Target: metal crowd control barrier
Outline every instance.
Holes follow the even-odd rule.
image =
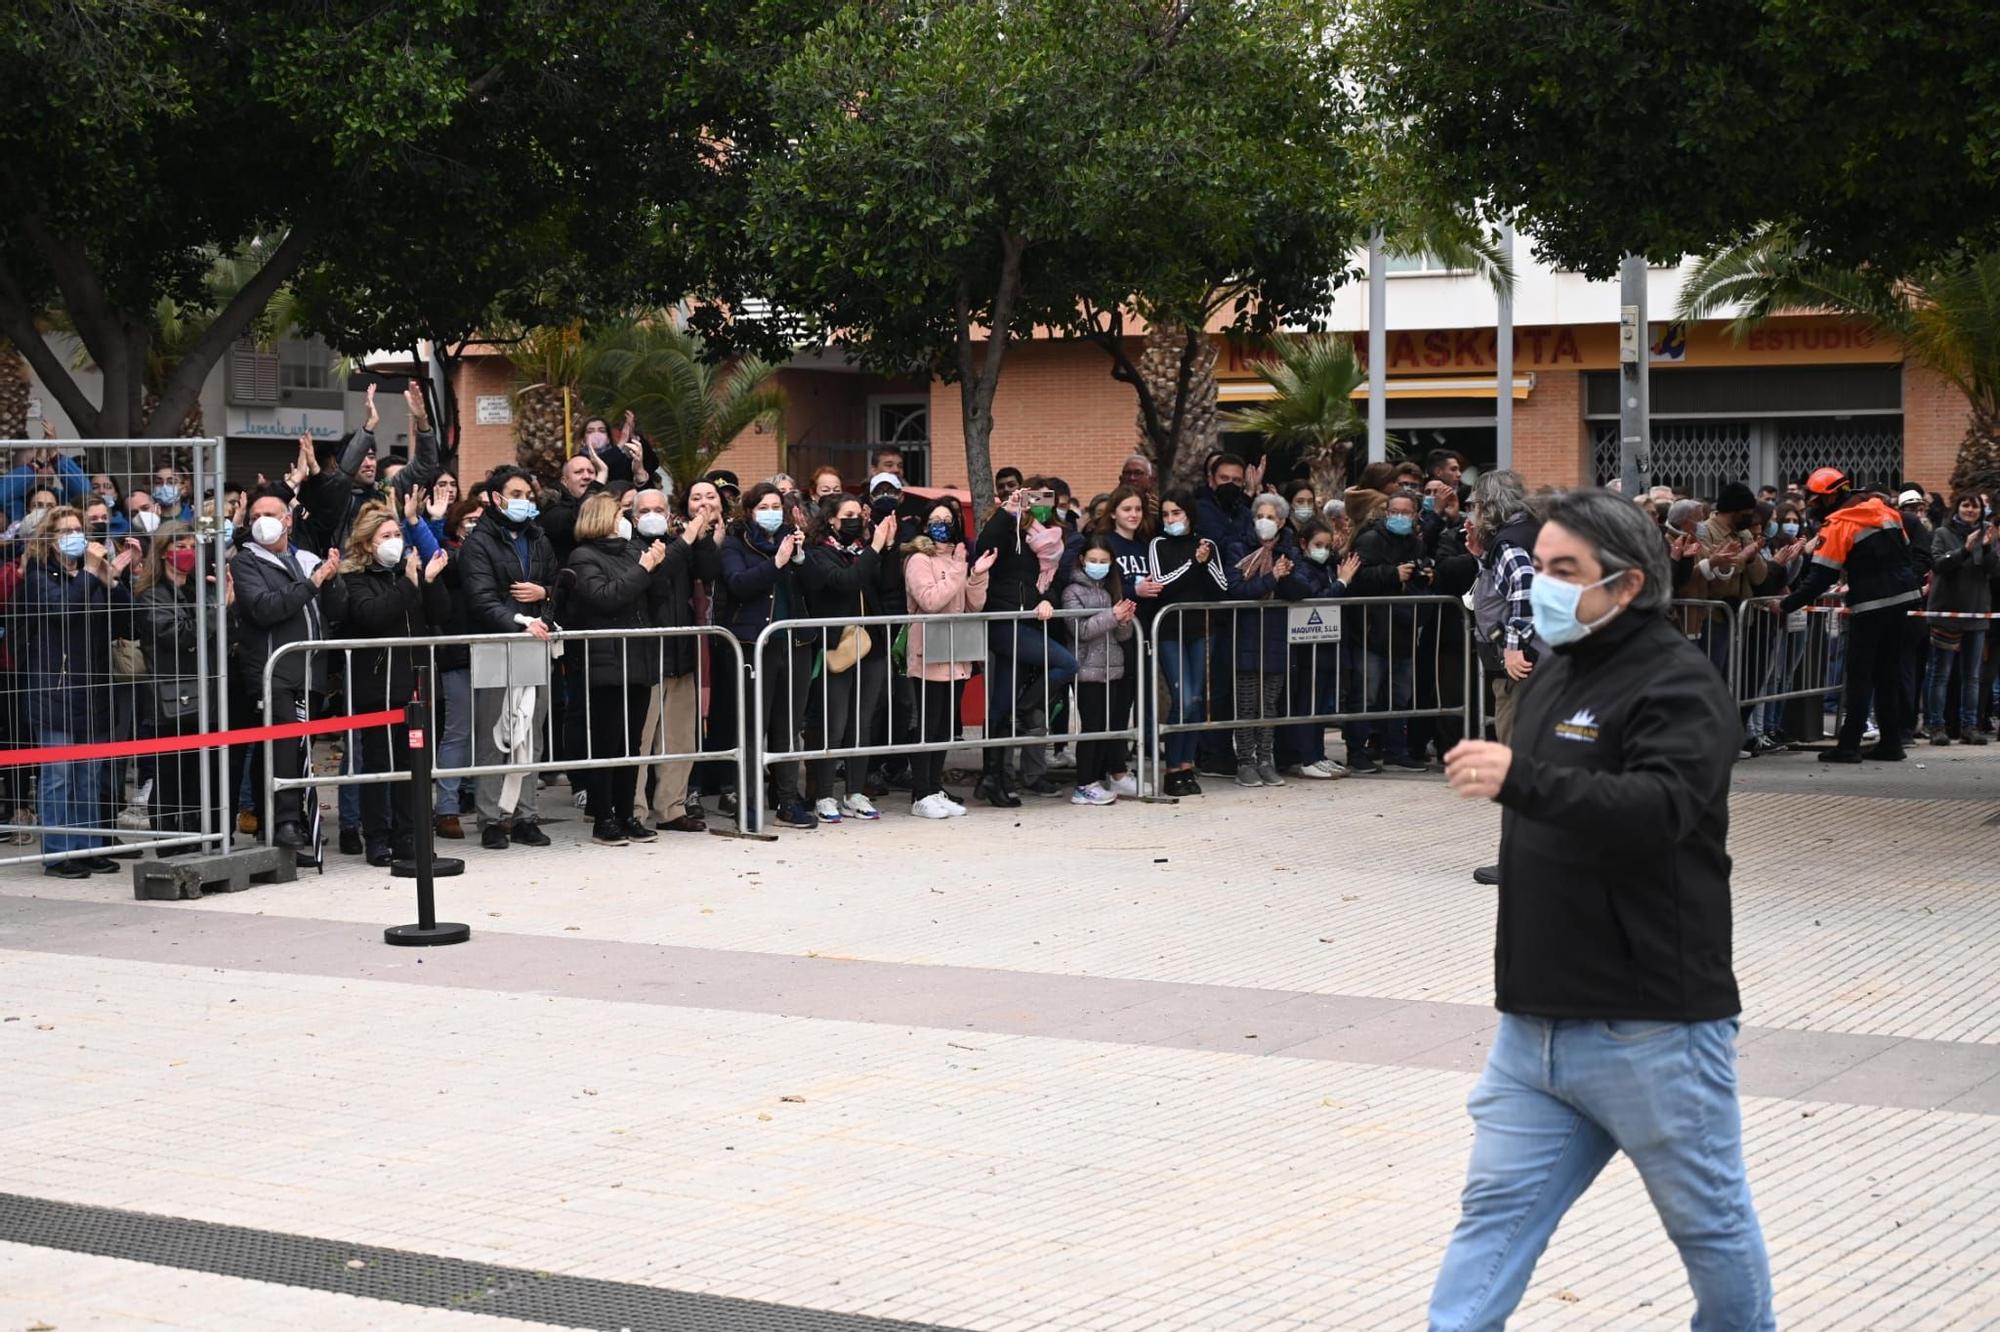
[[[701,692],[727,673],[728,688],[742,689],[742,647],[728,630],[712,625],[552,632],[547,640],[525,634],[447,635],[418,638],[333,639],[292,642],[274,651],[262,675],[265,724],[281,720],[275,710],[297,694],[273,688],[280,665],[287,657],[305,656],[301,674],[315,697],[333,691],[332,715],[358,715],[378,707],[402,707],[406,699],[386,697],[398,653],[411,659],[411,674],[426,670],[447,713],[436,721],[430,743],[439,758],[431,773],[438,782],[497,777],[516,780],[511,799],[503,787],[502,804],[532,814],[538,774],[715,761],[735,763],[740,793],[748,777],[740,696],[734,744],[727,748],[702,750]],[[555,664],[568,649],[587,657],[590,643],[608,641],[626,646],[620,667],[629,672],[633,645],[663,645],[670,639],[707,640],[722,657],[722,666],[705,666],[697,649],[691,687],[677,705],[667,702],[665,685],[629,682],[581,689],[583,753],[565,755],[559,743],[551,691],[558,686]],[[408,782],[411,770],[393,762],[390,742],[357,744],[358,731],[340,731],[349,760],[340,773],[314,772],[309,742],[282,765],[299,775],[280,775],[277,741],[264,740],[266,828],[275,830],[277,798],[282,791]],[[612,690],[618,694],[617,734],[626,741],[611,752],[598,752],[596,721]],[[511,720],[514,743],[499,761],[478,762],[480,751],[500,752],[489,728]],[[455,646],[468,649],[468,666],[439,670],[437,651]],[[342,670],[314,675],[312,655],[338,656]],[[446,746],[469,745],[468,762],[446,761]],[[693,736],[693,748],[674,749],[669,738],[677,730]],[[464,726],[447,714],[454,695],[467,713]],[[358,691],[358,682],[368,675],[382,681]],[[364,656],[366,676],[357,677],[356,653]],[[477,734],[483,716],[489,732],[484,745]],[[446,683],[446,675],[464,669],[467,678]],[[670,715],[681,705],[693,715]]]
[[[1740,696],[1740,658],[1741,636],[1738,632],[1738,618],[1735,605],[1727,601],[1699,599],[1673,599],[1666,614],[1684,636],[1701,648],[1725,679],[1733,696]]]
[[[1163,696],[1173,720],[1160,720],[1148,730],[1159,735],[1300,725],[1345,727],[1417,718],[1460,718],[1466,736],[1474,736],[1483,710],[1477,696],[1471,612],[1460,598],[1433,594],[1287,601],[1181,602],[1163,606],[1152,625],[1148,654],[1153,669],[1149,689],[1142,691],[1142,706],[1158,707]],[[1177,645],[1198,639],[1206,644],[1202,673],[1204,687],[1217,678],[1214,656],[1228,651],[1236,684],[1234,697],[1220,700],[1227,717],[1193,697],[1185,665],[1167,670],[1167,653],[1192,661]],[[1247,662],[1241,617],[1257,616]],[[1282,652],[1269,652],[1271,636],[1281,627],[1264,617],[1282,617]],[[1407,627],[1399,627],[1399,612],[1408,611]],[[1201,720],[1186,719],[1199,706]]]
[[[781,620],[767,625],[755,641],[751,658],[756,670],[750,739],[756,752],[750,767],[758,772],[782,764],[813,764],[960,748],[992,749],[1100,741],[1136,744],[1135,775],[1142,787],[1146,756],[1137,724],[1090,729],[1072,714],[1072,728],[1059,733],[1046,723],[1069,697],[1069,684],[1050,687],[1048,663],[1075,655],[1059,631],[1103,612],[1088,608],[1056,610],[1046,622],[1031,611]],[[888,667],[895,638],[906,629],[927,664],[976,664],[984,671],[987,719],[979,737],[956,735],[956,692],[941,735],[929,710],[904,704],[902,721],[916,723],[916,733],[899,741],[898,706]],[[886,701],[884,743],[864,743],[858,727],[868,722],[877,693]],[[759,791],[756,821],[745,825],[745,832],[761,832],[769,813]],[[1022,730],[1022,713],[1041,713],[1045,731]],[[849,775],[849,792],[861,789],[858,775]],[[860,655],[860,635],[867,635],[869,652]],[[1147,678],[1142,662],[1137,679]]]
[[[8,665],[0,677],[0,747],[11,761],[0,766],[0,844],[42,844],[31,853],[0,856],[0,866],[218,845],[226,835],[228,768],[211,749],[191,748],[156,754],[91,753],[108,746],[204,735],[229,728],[226,598],[218,594],[227,549],[216,538],[222,516],[214,505],[226,461],[222,439],[6,440],[0,495],[0,558],[21,574],[0,597],[0,635],[4,635]],[[60,555],[57,529],[82,532],[90,547],[76,561]],[[195,550],[195,564],[185,573],[162,557],[183,541]],[[75,753],[82,747],[87,756],[37,761],[34,750]]]
[[[1787,614],[1780,612],[1781,596],[1747,599],[1738,609],[1739,641],[1739,681],[1735,696],[1743,707],[1774,707],[1795,700],[1821,699],[1840,693],[1843,662],[1840,649],[1845,630],[1844,617],[1831,611],[1843,608],[1839,598],[1821,598],[1812,609],[1802,608]]]

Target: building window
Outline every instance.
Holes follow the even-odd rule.
[[[335,359],[328,345],[319,336],[308,339],[284,338],[278,344],[280,387],[288,389],[327,389],[337,387],[333,371]]]
[[[1402,254],[1391,252],[1385,254],[1384,272],[1386,276],[1410,276],[1462,274],[1471,270],[1452,267],[1436,255],[1421,251],[1413,254]]]

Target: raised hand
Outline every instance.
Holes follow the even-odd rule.
[[[403,574],[414,587],[420,584],[420,573],[418,552],[413,545],[405,549],[402,565]]]
[[[780,542],[773,561],[780,567],[789,565],[797,552],[801,538],[796,530],[787,532]]]
[[[639,561],[642,566],[649,571],[655,570],[663,561],[667,552],[666,547],[663,541],[655,539],[648,546],[641,556]]]
[[[325,557],[315,569],[309,579],[316,587],[322,587],[338,573],[340,561],[340,551],[336,548],[327,550]]]
[[[1343,558],[1338,567],[1338,576],[1343,583],[1350,583],[1361,566],[1361,560],[1358,554],[1350,553]]]
[[[972,567],[974,573],[987,573],[997,560],[998,553],[997,549],[988,549],[975,560]]]
[[[367,387],[365,393],[365,420],[364,429],[369,433],[374,433],[379,425],[379,410],[376,403],[377,384],[371,382]]]
[[[440,547],[431,557],[424,567],[423,575],[425,582],[434,582],[437,578],[450,564],[450,554]]]
[[[406,523],[414,524],[418,521],[422,510],[423,501],[426,493],[422,487],[412,486],[405,493],[403,508],[403,518]]]
[[[897,523],[896,517],[892,514],[883,518],[876,526],[873,538],[874,549],[880,552],[892,541],[896,533]]]
[[[406,386],[404,395],[409,414],[412,434],[428,429],[427,409],[423,393],[416,380],[412,379]]]

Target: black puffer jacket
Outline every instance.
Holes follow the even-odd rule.
[[[1525,683],[1511,745],[1513,757],[1497,802],[1503,806],[1496,968],[1497,1007],[1506,1012],[1553,1018],[1690,1022],[1733,1017],[1741,1007],[1733,971],[1727,805],[1731,767],[1742,731],[1730,689],[1702,652],[1661,616],[1627,611],[1581,641],[1548,651]]]
[[[572,553],[565,569],[564,626],[574,630],[637,630],[649,626],[653,612],[653,574],[639,562],[644,546],[613,535],[580,544]],[[625,639],[590,639],[585,655],[588,687],[651,686],[660,679],[660,661],[654,638]]]
[[[513,526],[491,505],[463,540],[458,552],[469,633],[520,633],[525,627],[514,618],[518,615],[549,619],[554,605],[550,598],[532,604],[514,601],[510,589],[512,583],[523,581],[537,584],[553,593],[558,566],[550,541],[535,522]],[[525,541],[528,556],[525,567],[516,546],[517,536]]]
[[[412,584],[400,565],[386,569],[372,563],[362,568],[343,572],[336,579],[345,598],[345,610],[338,636],[353,639],[422,637],[437,632],[450,613],[448,595],[440,580],[424,584],[419,569],[419,584]],[[361,648],[352,650],[348,681],[355,706],[362,711],[401,707],[413,693],[417,649]],[[434,678],[430,688],[434,696],[438,686]]]
[[[858,553],[827,541],[809,547],[802,578],[812,619],[853,619],[884,614],[880,606],[881,556],[872,546],[863,546]],[[881,625],[869,631],[871,660],[887,655],[890,636]],[[829,646],[837,644],[842,634],[836,630],[823,630],[823,641]]]
[[[1354,552],[1362,562],[1348,589],[1354,597],[1372,598],[1429,595],[1433,588],[1416,577],[1404,585],[1399,576],[1399,566],[1426,559],[1423,537],[1417,529],[1406,535],[1391,534],[1379,521],[1363,530],[1355,539]],[[1412,653],[1417,621],[1413,605],[1367,608],[1366,641],[1369,652],[1389,651],[1402,658]]]

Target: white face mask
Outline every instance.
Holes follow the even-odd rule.
[[[643,536],[655,538],[663,536],[668,530],[669,525],[666,515],[658,512],[648,512],[640,515],[636,523],[637,531]]]
[[[616,524],[616,535],[623,540],[630,540],[633,533],[632,524],[626,519],[621,517]]]
[[[161,521],[159,514],[155,510],[137,510],[131,517],[131,525],[135,530],[149,534],[157,530]]]
[[[268,547],[278,546],[286,536],[283,520],[269,514],[256,518],[251,525],[251,536],[258,544]]]
[[[404,540],[399,536],[392,536],[379,543],[376,548],[374,557],[377,563],[386,568],[393,568],[402,558],[404,551]]]
[[[1279,529],[1279,524],[1276,519],[1266,518],[1259,518],[1254,521],[1254,529],[1260,541],[1269,541],[1275,538]]]

